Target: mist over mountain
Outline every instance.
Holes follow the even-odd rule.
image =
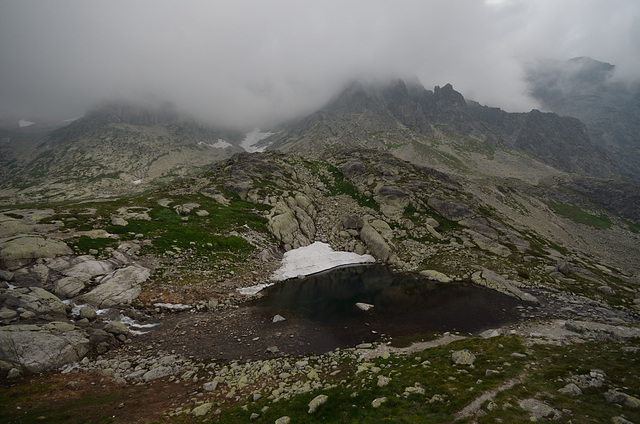
[[[616,72],[616,66],[586,57],[579,57],[564,61],[541,61],[527,69],[527,78],[532,96],[541,102],[543,108],[563,116],[574,116],[586,124],[589,136],[593,142],[609,150],[621,166],[621,171],[626,177],[638,180],[640,173],[640,78],[631,79],[619,77]]]

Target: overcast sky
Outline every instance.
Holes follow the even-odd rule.
[[[384,1],[370,0],[258,1],[124,0],[0,0],[0,115],[33,119],[46,114],[66,119],[81,114],[96,101],[121,97],[174,102],[179,109],[216,123],[265,126],[269,122],[308,112],[322,105],[350,79],[417,76],[428,89],[450,83],[467,98],[510,111],[526,111],[537,105],[527,96],[523,78],[523,66],[539,58],[566,59],[582,55],[617,65],[620,75],[640,75],[640,0],[448,0]]]

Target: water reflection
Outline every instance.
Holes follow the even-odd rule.
[[[342,268],[315,275],[302,280],[288,281],[265,290],[265,296],[256,303],[268,313],[288,314],[316,326],[335,328],[338,338],[362,336],[363,332],[375,331],[396,337],[440,331],[476,332],[517,320],[516,308],[521,302],[496,292],[465,284],[444,284],[426,280],[417,276],[393,273],[386,267],[375,265]],[[354,306],[357,302],[372,303],[375,307],[365,312]]]

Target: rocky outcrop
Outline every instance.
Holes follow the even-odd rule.
[[[392,249],[382,236],[373,226],[368,223],[365,223],[360,232],[360,237],[374,257],[381,262],[386,262],[392,257]]]
[[[486,269],[482,269],[484,270],[475,272],[472,276],[472,281],[476,284],[495,290],[524,301],[538,303],[538,299],[534,296],[521,290],[516,282],[507,279],[493,271]]]
[[[35,373],[59,367],[82,359],[90,348],[90,343],[84,332],[72,325],[61,322],[53,322],[42,325],[13,325],[0,327],[0,359],[29,372]]]
[[[438,198],[432,197],[428,199],[428,206],[437,212],[440,216],[453,221],[459,221],[474,216],[475,214],[467,205],[453,200],[442,200]]]
[[[316,228],[313,219],[316,213],[312,202],[308,197],[298,192],[294,197],[289,197],[284,201],[278,201],[272,211],[269,219],[268,226],[271,233],[279,240],[283,243],[285,250],[289,250],[308,245],[315,239]]]
[[[22,308],[34,313],[43,314],[50,314],[66,316],[66,307],[58,297],[39,287],[30,287],[28,288],[16,288],[12,290],[8,290],[0,289],[0,301],[4,300],[4,306],[14,308]]]
[[[26,235],[4,240],[0,242],[1,249],[0,254],[4,259],[5,266],[11,270],[16,269],[29,263],[38,258],[53,258],[57,256],[68,255],[73,254],[73,251],[63,242],[59,240],[55,240],[40,236],[32,235]]]
[[[77,298],[78,302],[85,302],[100,308],[105,308],[120,304],[128,304],[139,296],[142,290],[140,284],[147,280],[150,275],[150,270],[139,265],[131,265],[124,268],[119,269],[105,276],[96,288],[85,294]]]

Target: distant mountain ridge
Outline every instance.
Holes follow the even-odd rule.
[[[619,178],[617,164],[604,149],[593,144],[588,137],[586,127],[577,119],[535,110],[527,113],[510,113],[468,101],[449,84],[427,91],[418,80],[393,80],[384,84],[353,82],[322,108],[302,119],[272,131],[269,136],[251,145],[249,151],[257,151],[266,148],[321,158],[327,150],[356,148],[375,149],[391,153],[400,158],[444,172],[472,178],[517,178],[535,184],[563,173],[600,178]],[[12,203],[120,196],[149,189],[177,178],[193,175],[203,168],[247,149],[244,132],[211,127],[183,118],[171,104],[132,104],[121,102],[107,102],[92,109],[84,116],[37,139],[28,139],[30,147],[19,156],[14,154],[17,144],[8,136],[0,147],[7,152],[7,171],[0,174],[0,202]]]
[[[124,103],[110,102],[91,109],[85,116],[44,136],[30,154],[29,160],[20,167],[16,166],[10,175],[4,175],[2,186],[7,188],[0,197],[10,198],[14,202],[23,199],[61,200],[69,198],[110,197],[131,193],[169,182],[178,177],[190,175],[200,169],[243,150],[239,145],[245,134],[239,131],[213,128],[181,118],[174,108],[169,105],[154,107]],[[226,141],[220,145],[219,140]]]
[[[266,141],[273,143],[271,147],[287,151],[317,152],[327,147],[364,147],[395,151],[404,145],[416,142],[431,146],[444,144],[457,145],[453,150],[465,150],[459,147],[466,142],[473,149],[508,149],[528,155],[545,164],[565,172],[608,178],[618,175],[617,165],[611,156],[603,149],[594,145],[589,139],[585,126],[579,120],[535,110],[527,113],[511,113],[469,102],[449,84],[429,90],[415,82],[407,84],[400,79],[385,85],[367,86],[360,83],[352,83],[337,97],[320,110],[272,136]]]

